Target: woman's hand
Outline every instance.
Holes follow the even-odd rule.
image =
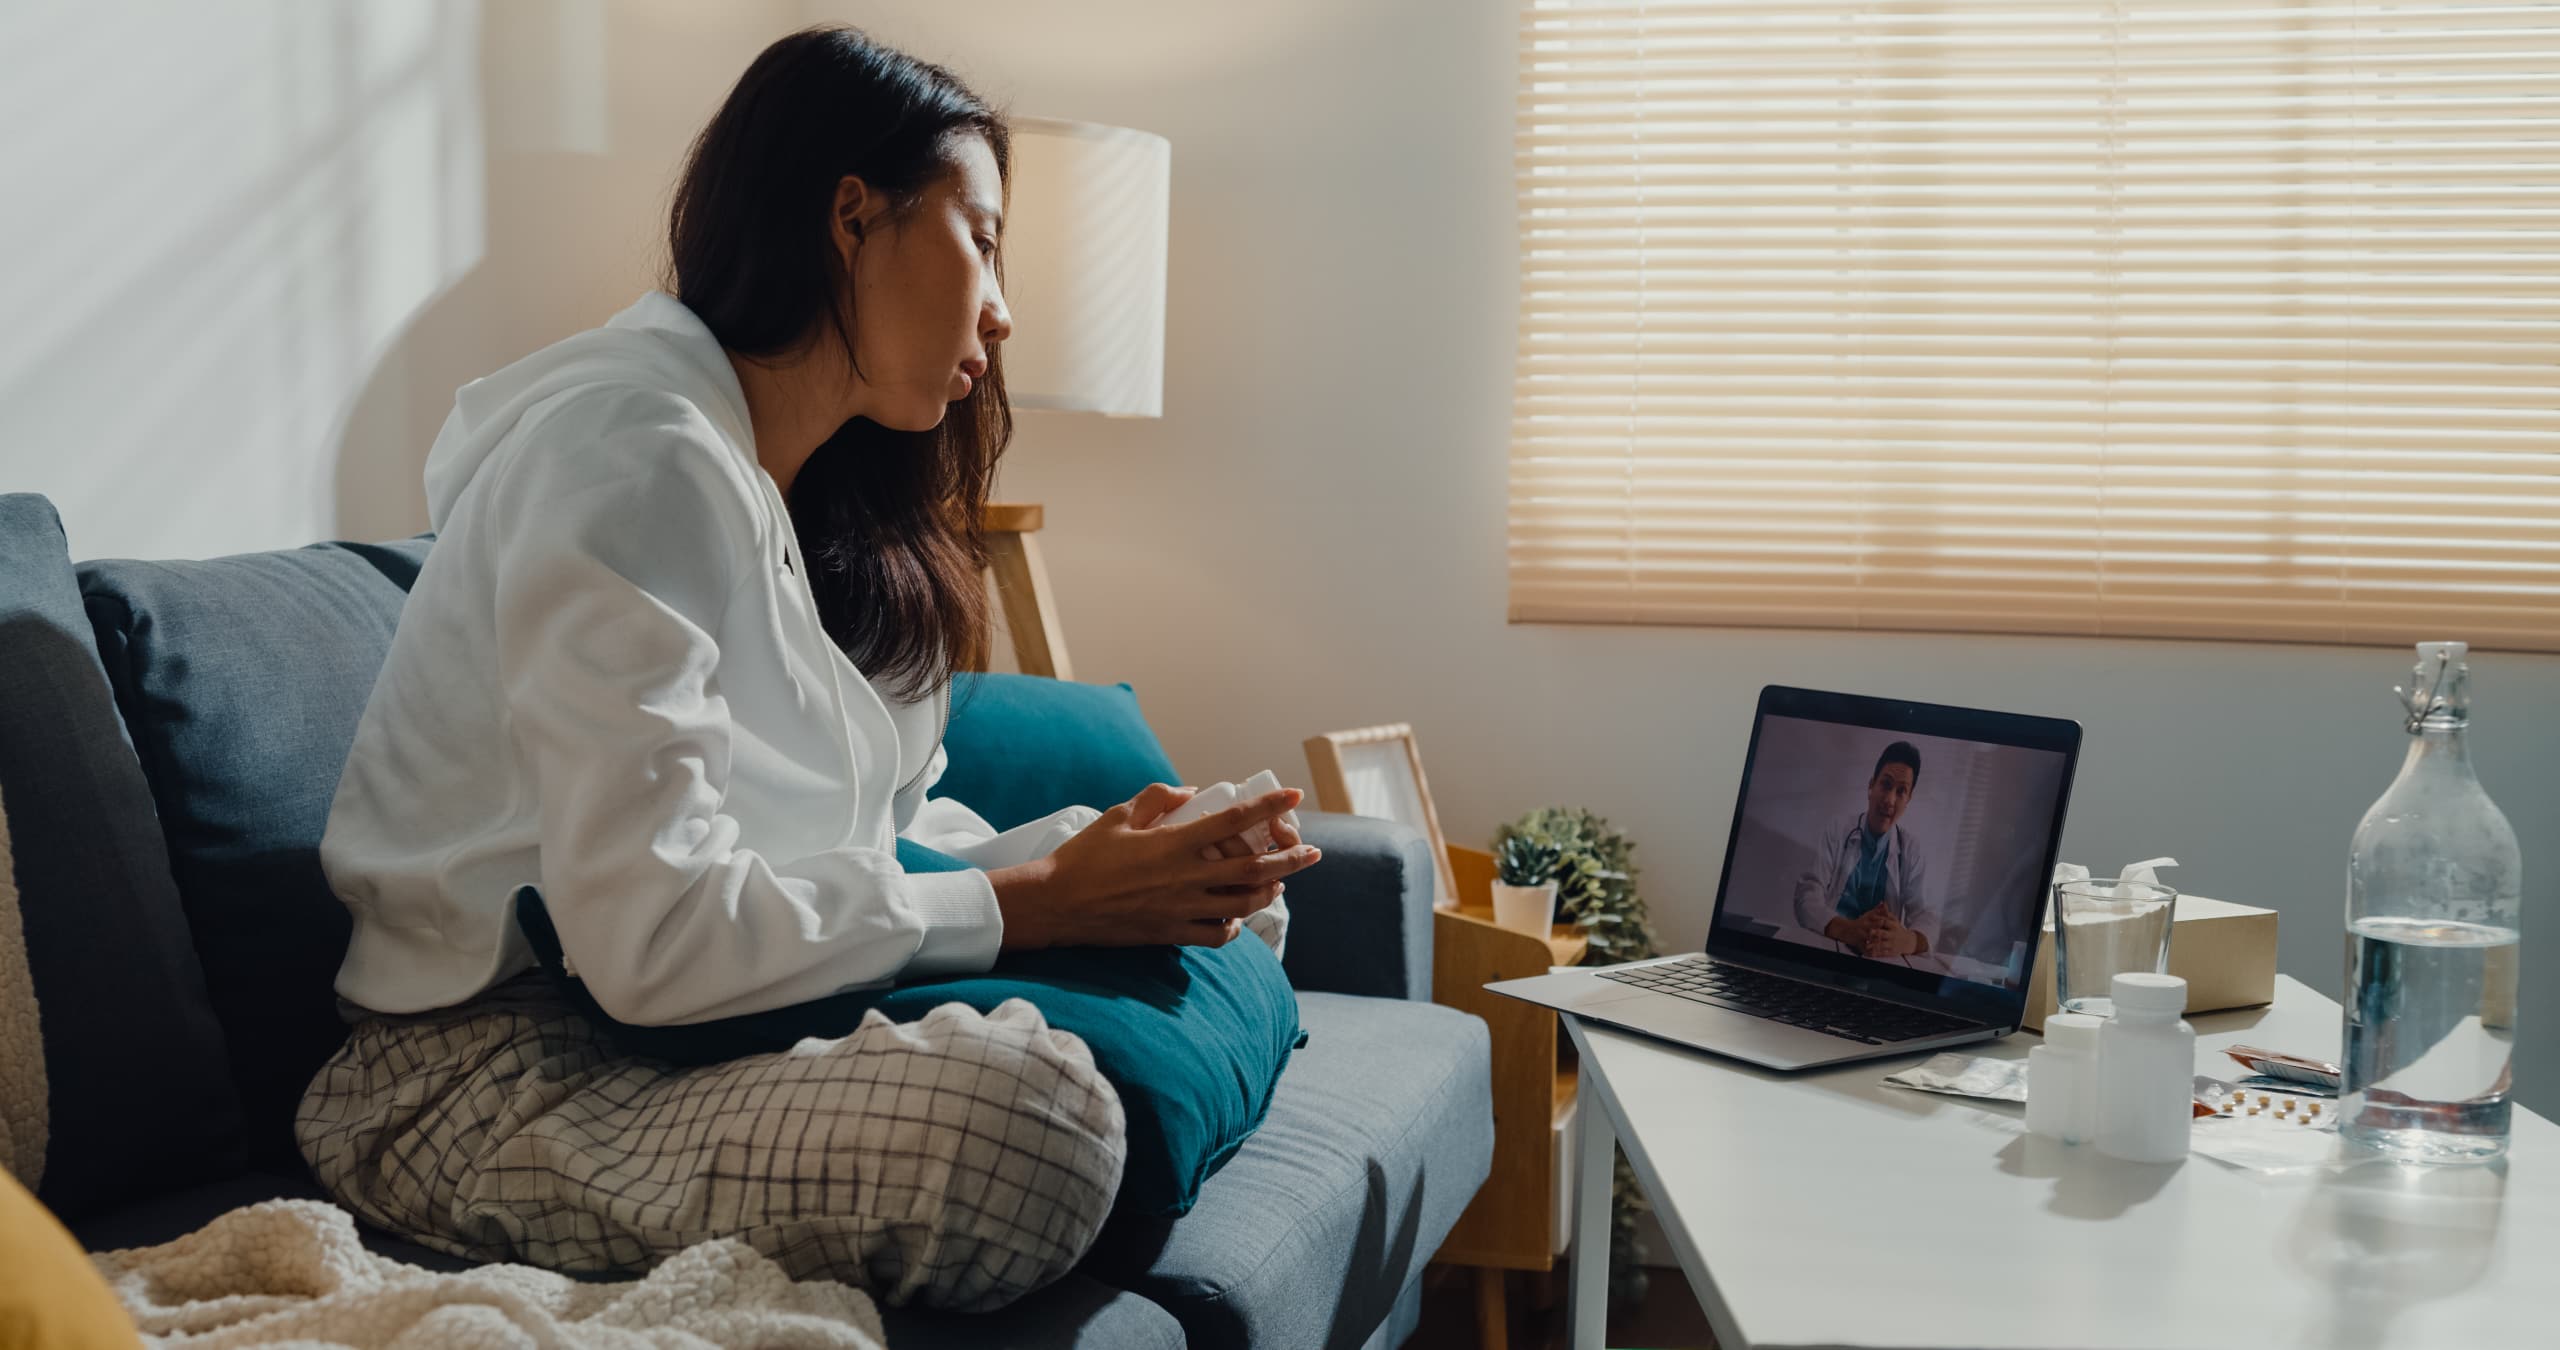
[[[1172,828],[1154,828],[1154,823],[1190,797],[1187,790],[1158,784],[1105,813],[1047,857],[990,873],[1004,924],[1003,946],[1008,950],[1053,946],[1220,945],[1237,935],[1240,919],[1263,908],[1279,895],[1282,880],[1319,860],[1321,853],[1275,822],[1297,806],[1303,794],[1288,788]],[[1258,856],[1238,844],[1235,856],[1226,856],[1228,843],[1255,825],[1271,822],[1284,847]]]
[[[1145,801],[1150,807],[1160,803],[1162,808],[1156,817],[1133,815],[1132,822],[1137,828],[1148,828],[1196,796],[1201,789],[1191,786],[1167,788],[1169,794],[1132,800],[1133,809]],[[1285,812],[1270,821],[1271,851],[1293,849],[1301,843],[1301,836]],[[1241,919],[1201,920],[1203,928],[1224,929],[1223,933],[1205,934],[1193,939],[1194,944],[1218,946],[1232,940],[1243,930]],[[1200,851],[1204,859],[1251,856],[1256,850],[1250,842],[1238,834]],[[1283,885],[1274,888],[1274,897],[1286,893]]]

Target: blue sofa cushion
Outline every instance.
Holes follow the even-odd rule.
[[[962,802],[999,829],[1009,829],[1076,803],[1107,811],[1156,782],[1179,783],[1175,769],[1140,712],[1136,697],[1129,684],[1091,685],[1024,675],[994,673],[955,675],[951,718],[944,739],[950,762],[932,794]]]
[[[58,515],[41,495],[0,495],[0,768],[24,930],[49,1080],[48,1151],[38,1196],[67,1222],[106,1210],[128,1198],[226,1175],[242,1165],[241,1104],[229,1075],[224,1038],[206,991],[143,774],[127,741],[95,650]]]
[[[1186,1350],[1181,1327],[1166,1311],[1145,1299],[1072,1272],[1064,1278],[996,1312],[961,1314],[913,1306],[881,1308],[888,1346],[929,1350]]]
[[[1303,993],[1299,1003],[1310,1038],[1283,1075],[1264,1126],[1203,1189],[1196,1209],[1174,1220],[1116,1217],[1082,1268],[1163,1306],[1182,1323],[1191,1350],[1273,1346],[1359,1350],[1445,1238],[1490,1171],[1492,1144],[1489,1034],[1480,1019],[1439,1005]]]
[[[1286,886],[1292,929],[1323,935],[1319,941],[1289,943],[1284,965],[1295,989],[1427,1001],[1432,993],[1434,872],[1429,837],[1414,827],[1382,819],[1304,810],[1299,813],[1303,840],[1323,851],[1324,863],[1290,878]]]
[[[94,640],[150,787],[213,1007],[232,1047],[255,1047],[235,1061],[251,1164],[288,1171],[301,1165],[291,1137],[292,1112],[312,1074],[344,1039],[332,989],[352,921],[322,875],[317,851],[334,790],[410,586],[427,555],[425,539],[383,545],[318,544],[299,549],[190,562],[95,561],[77,568]]]

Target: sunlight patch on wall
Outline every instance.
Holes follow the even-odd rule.
[[[331,533],[335,411],[411,315],[478,263],[485,250],[477,5],[463,0],[373,0],[365,5],[130,3],[101,7],[52,0],[0,12],[0,117],[37,132],[0,142],[0,181],[10,182],[17,209],[0,214],[0,310],[12,318],[0,335],[0,490],[47,492],[63,512],[76,555],[189,556],[297,543]]]

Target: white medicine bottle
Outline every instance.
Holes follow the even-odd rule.
[[[2181,1161],[2190,1150],[2195,1062],[2194,1031],[2181,1017],[2187,997],[2186,981],[2176,976],[2142,972],[2116,974],[2110,987],[2115,1011],[2098,1036],[2095,1138],[2100,1152],[2128,1161],[2161,1163]]]
[[[2029,1131],[2073,1145],[2090,1142],[2094,1122],[2098,1039],[2106,1019],[2083,1014],[2055,1013],[2048,1017],[2042,1029],[2045,1042],[2029,1051],[2025,1121]]]

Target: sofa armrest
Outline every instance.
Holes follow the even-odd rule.
[[[1414,828],[1382,819],[1301,810],[1302,838],[1324,851],[1324,861],[1288,880],[1286,896],[1291,914],[1283,968],[1297,990],[1427,1001],[1431,997],[1434,871],[1428,837]]]

